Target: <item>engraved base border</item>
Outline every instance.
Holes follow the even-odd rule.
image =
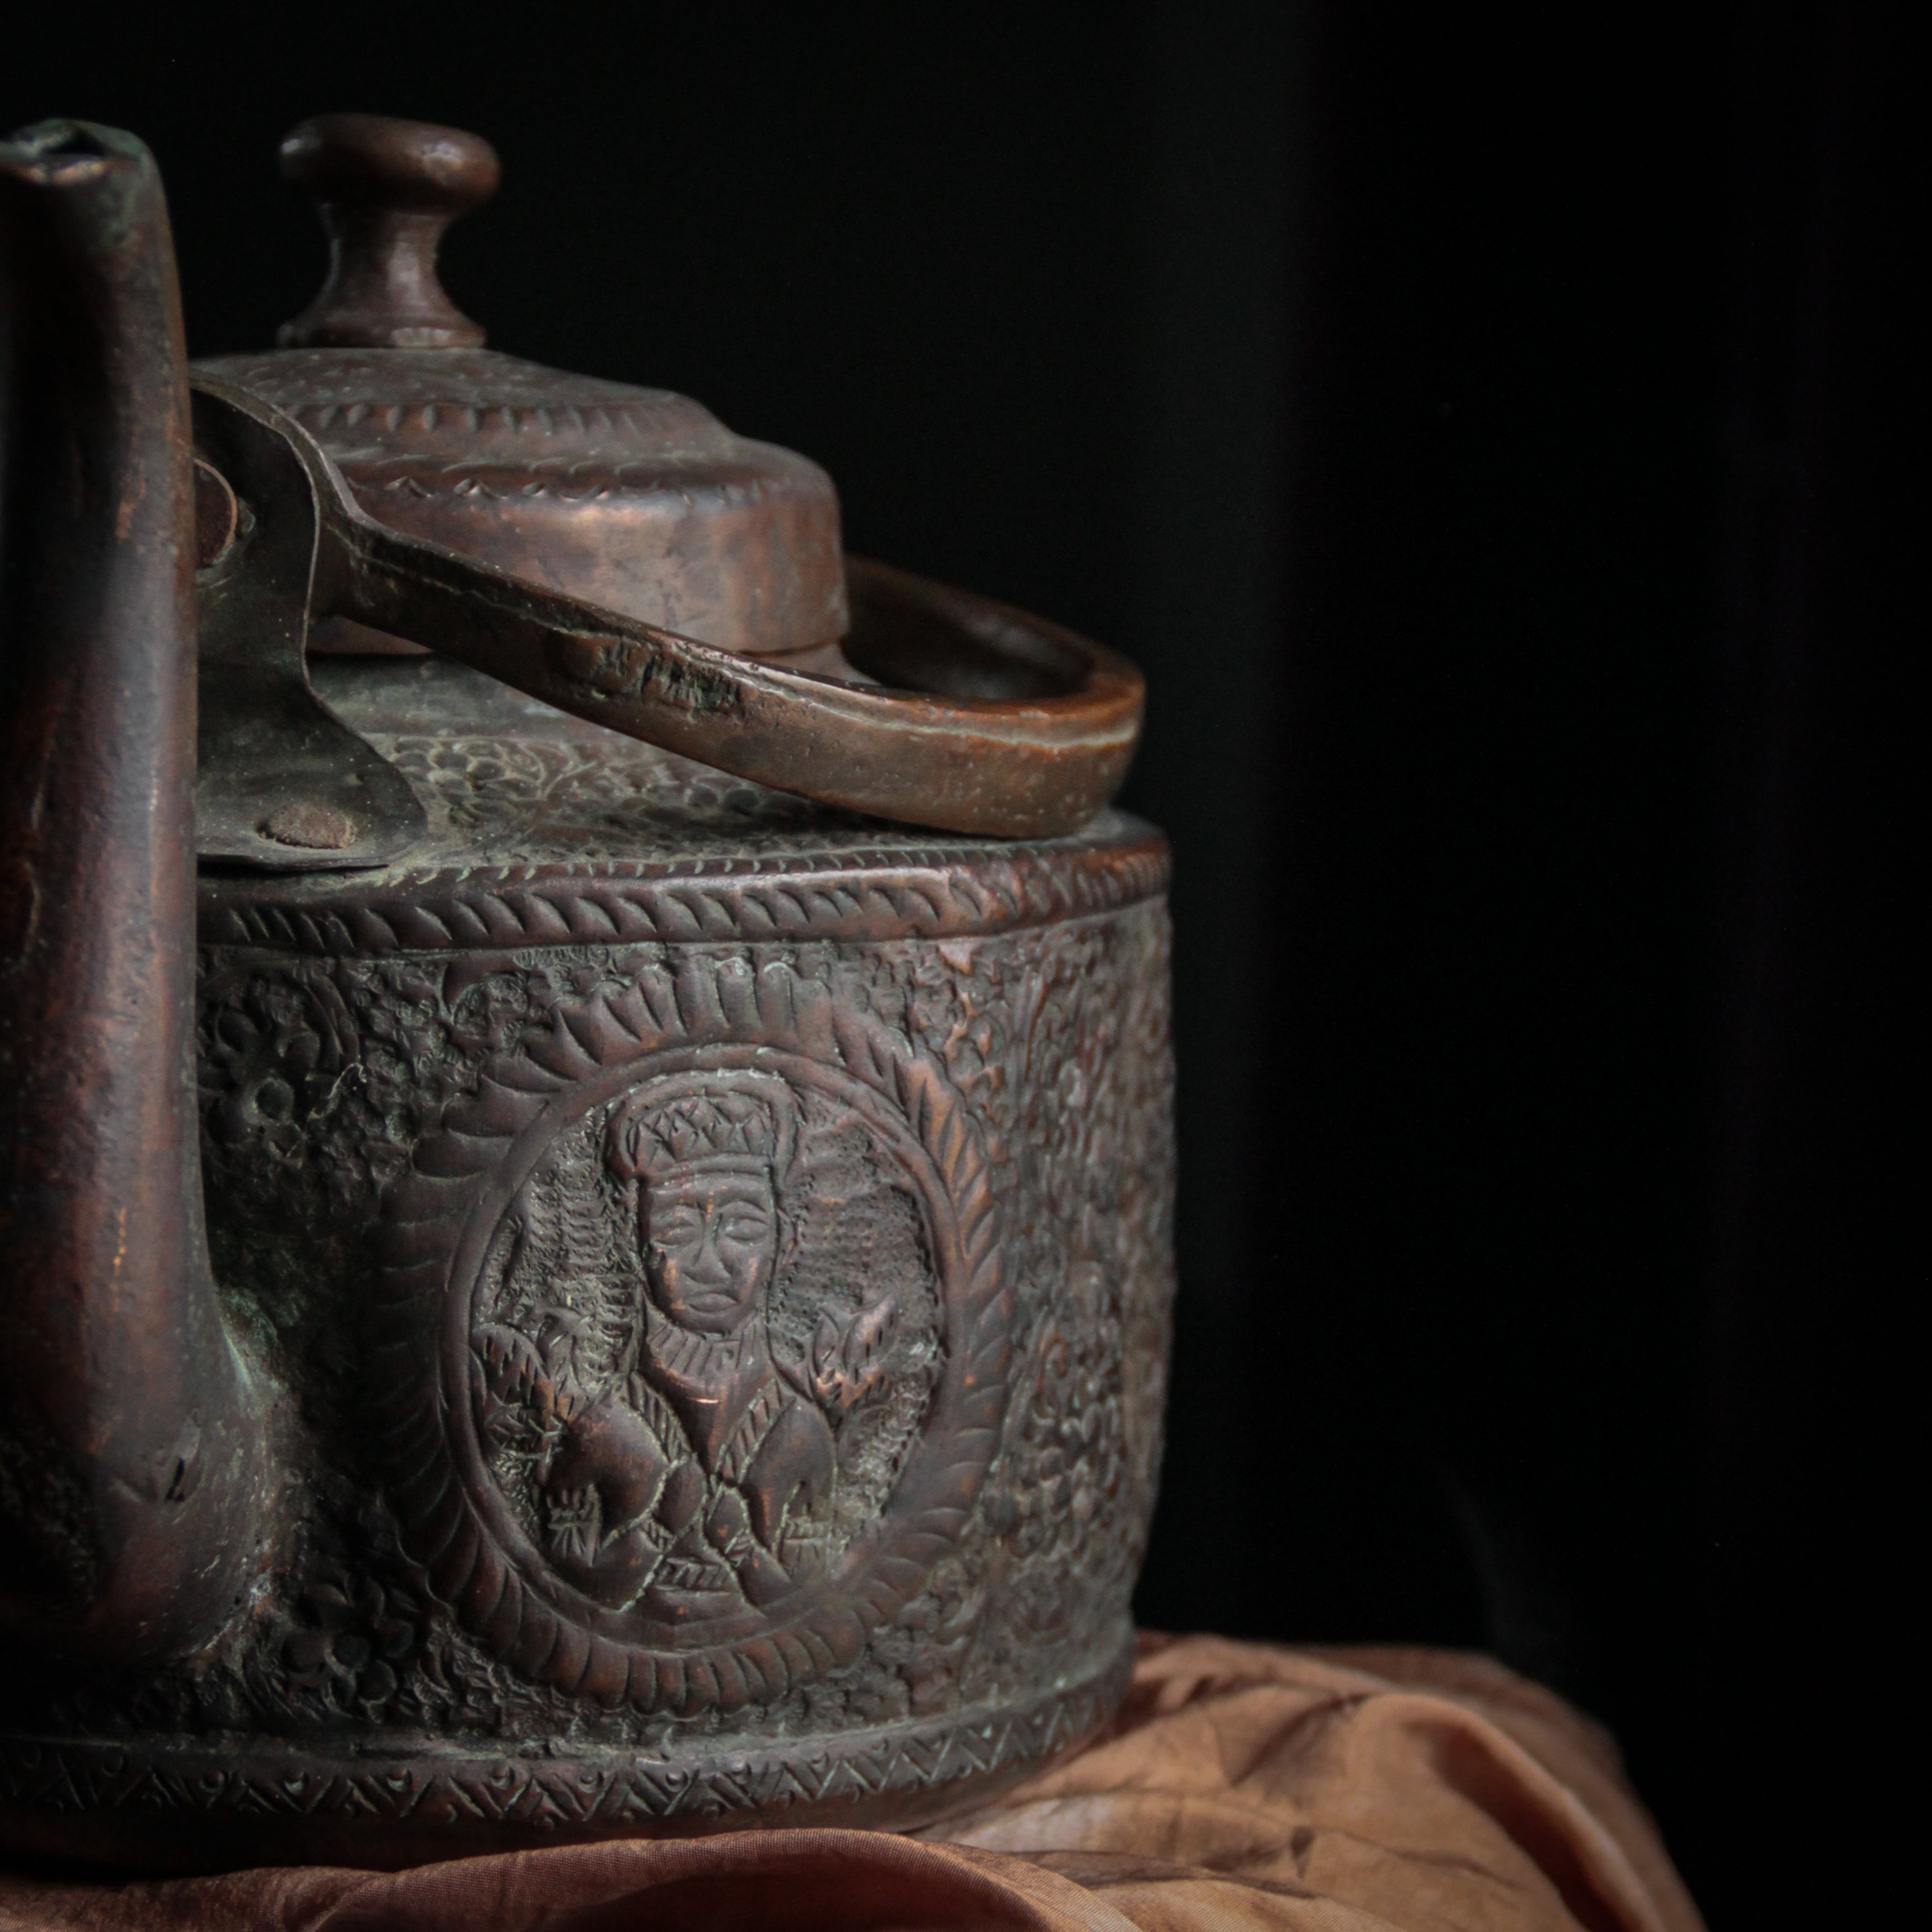
[[[338,1756],[284,1748],[188,1747],[143,1738],[122,1742],[0,1737],[0,1840],[16,1848],[62,1858],[183,1871],[281,1863],[344,1863],[381,1870],[491,1851],[617,1838],[692,1836],[722,1830],[809,1826],[909,1830],[985,1801],[1090,1737],[1112,1718],[1125,1695],[1134,1658],[1133,1633],[1127,1628],[1106,1664],[1089,1677],[1020,1705],[979,1708],[934,1720],[785,1742],[748,1740],[678,1757],[604,1750],[554,1756],[370,1749]]]

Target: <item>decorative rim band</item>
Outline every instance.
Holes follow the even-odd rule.
[[[580,868],[550,866],[406,875],[307,874],[292,878],[206,878],[200,887],[200,938],[204,945],[256,946],[332,956],[600,944],[938,938],[974,936],[1113,911],[1164,891],[1170,870],[1166,842],[1149,828],[1109,814],[1086,836],[1050,844],[877,849],[791,859],[611,862]]]
[[[750,1813],[777,1814],[774,1823],[826,1805],[932,1798],[927,1810],[946,1810],[946,1788],[1030,1767],[1090,1736],[1117,1709],[1132,1672],[1133,1636],[1130,1630],[1093,1674],[1034,1697],[928,1720],[787,1740],[712,1741],[710,1754],[687,1759],[608,1749],[545,1759],[452,1749],[452,1739],[425,1740],[423,1751],[322,1753],[268,1740],[232,1749],[138,1738],[115,1740],[0,1737],[0,1814],[48,1817],[149,1813],[170,1832],[187,1832],[190,1821],[232,1822],[252,1832],[274,1827],[351,1832],[416,1828],[426,1834],[513,1831],[530,1837],[621,1834],[704,1826]]]

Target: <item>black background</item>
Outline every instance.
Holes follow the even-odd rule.
[[[1150,676],[1150,724],[1128,799],[1174,838],[1182,1132],[1181,1274],[1168,1472],[1139,1606],[1144,1622],[1292,1640],[1394,1640],[1487,1648],[1607,1720],[1714,1923],[1797,1923],[1820,1876],[1788,1834],[1817,1802],[1872,1610],[1846,1463],[1892,1308],[1920,1280],[1888,1247],[1904,1178],[1886,1111],[1900,789],[1902,628],[1875,588],[1905,544],[1905,516],[1873,479],[1892,396],[1880,376],[1903,255],[1880,212],[1899,125],[1882,85],[1900,63],[1855,10],[1714,8],[1510,10],[1161,0],[1142,6],[190,6],[12,19],[0,60],[0,122],[68,113],[129,126],[156,149],[169,184],[195,352],[264,346],[318,279],[320,236],[274,172],[278,137],[308,113],[350,107],[466,125],[498,146],[506,186],[448,244],[446,282],[500,346],[550,363],[695,393],[735,428],[809,452],[839,481],[851,546],[1039,610],[1130,650]]]

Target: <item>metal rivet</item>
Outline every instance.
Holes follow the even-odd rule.
[[[357,826],[347,814],[330,805],[302,802],[282,806],[260,824],[264,836],[286,845],[314,850],[341,850],[353,844],[358,837]]]

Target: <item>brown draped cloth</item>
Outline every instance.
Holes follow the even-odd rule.
[[[1213,1638],[1146,1636],[1121,1715],[1094,1743],[984,1807],[910,1837],[835,1829],[750,1831],[706,1838],[562,1846],[468,1859],[392,1875],[334,1868],[270,1868],[214,1877],[128,1882],[0,1874],[0,1932],[458,1932],[793,1931],[793,1928],[1039,1928],[1039,1932],[1235,1932],[1235,1928],[1292,1928],[1294,1932],[1701,1932],[1701,1922],[1647,1815],[1623,1780],[1610,1737],[1550,1694],[1483,1658],[1412,1649],[1297,1650]]]

